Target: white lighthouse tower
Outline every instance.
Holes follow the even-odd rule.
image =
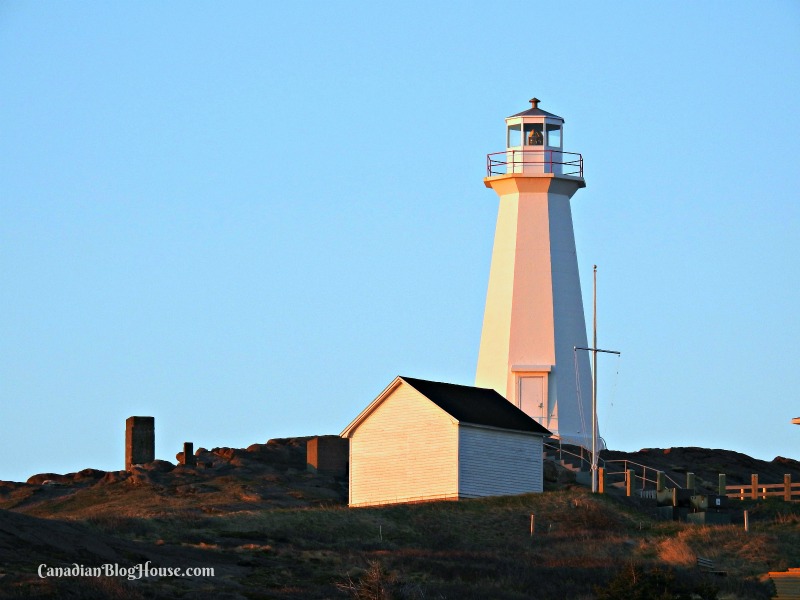
[[[564,441],[590,447],[592,432],[592,384],[588,353],[574,351],[575,347],[587,347],[587,337],[569,198],[584,186],[582,155],[563,151],[563,118],[537,108],[540,100],[533,98],[530,108],[506,119],[506,151],[488,155],[485,185],[496,192],[500,198],[475,385],[494,389]]]

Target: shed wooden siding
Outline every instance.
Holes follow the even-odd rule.
[[[543,491],[543,440],[541,436],[463,425],[459,426],[459,496],[463,498],[502,495],[511,495]]]
[[[354,430],[350,443],[350,506],[357,506],[452,498],[458,498],[458,426],[449,415],[409,385],[403,382]]]

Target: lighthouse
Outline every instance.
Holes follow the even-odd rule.
[[[485,185],[499,195],[499,206],[476,376],[476,387],[492,388],[565,442],[590,447],[592,432],[592,377],[587,353],[574,350],[588,346],[570,203],[574,194],[585,186],[582,155],[564,150],[564,119],[539,108],[539,99],[533,98],[529,109],[505,119],[506,150],[488,155]]]

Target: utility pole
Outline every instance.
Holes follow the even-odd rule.
[[[593,356],[593,361],[592,420],[592,457],[591,470],[592,492],[597,494],[598,488],[598,463],[597,440],[598,434],[597,411],[597,382],[598,378],[597,367],[597,352],[621,355],[620,351],[597,349],[597,265],[594,265],[593,270],[593,347],[589,348],[583,347],[574,347],[574,351],[583,350],[592,352]]]

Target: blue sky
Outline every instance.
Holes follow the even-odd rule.
[[[274,437],[337,433],[398,374],[471,385],[474,378],[497,207],[496,195],[483,186],[486,154],[503,149],[503,118],[526,108],[535,94],[544,109],[566,118],[564,149],[583,153],[587,186],[572,199],[577,247],[587,311],[593,263],[599,265],[599,346],[623,351],[622,358],[600,358],[601,432],[615,450],[689,445],[733,449],[766,459],[779,455],[800,459],[800,429],[789,421],[800,414],[797,341],[800,337],[800,213],[797,189],[800,2],[776,0],[768,2],[463,3],[181,2],[0,2],[0,479],[23,480],[35,473],[124,466],[124,420],[131,415],[156,416],[156,456],[173,461],[184,440],[203,447],[244,446]]]

